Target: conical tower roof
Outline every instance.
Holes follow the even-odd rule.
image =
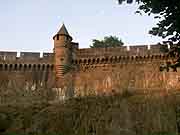
[[[63,24],[61,28],[60,29],[57,34],[70,36],[64,24]]]
[[[64,24],[63,24],[60,29],[57,33],[53,38],[54,39],[57,35],[61,35],[65,36],[70,37],[71,41],[72,39],[72,38],[69,34]]]

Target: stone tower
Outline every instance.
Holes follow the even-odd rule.
[[[59,31],[57,33],[53,38],[54,42],[54,59],[55,65],[56,81],[57,82],[56,85],[58,87],[63,87],[64,77],[65,74],[69,71],[71,67],[72,55],[72,49],[71,44],[72,38],[69,34],[64,24],[63,24]]]

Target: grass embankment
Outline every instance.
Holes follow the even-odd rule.
[[[175,103],[176,97],[172,96],[148,95],[133,95],[126,93],[122,95],[107,96],[97,97],[92,97],[76,98],[70,99],[63,103],[50,104],[46,103],[36,104],[26,104],[0,105],[0,132],[6,135],[152,135],[150,134],[157,135],[172,135],[176,133],[176,122],[177,120],[175,108],[176,108],[177,104]]]

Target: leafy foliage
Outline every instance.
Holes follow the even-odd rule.
[[[161,47],[160,49],[162,52],[163,50],[165,54],[166,52],[168,57],[169,56],[173,58],[177,58],[175,59],[177,60],[171,61],[166,62],[166,65],[161,65],[160,67],[160,71],[162,71],[166,69],[167,73],[169,70],[169,68],[172,68],[174,72],[177,72],[177,67],[180,67],[180,44],[173,44],[173,42],[169,41],[164,41],[162,45],[161,43]],[[167,48],[167,45],[170,45],[170,49]]]
[[[96,48],[111,47],[119,47],[123,45],[124,43],[123,44],[122,40],[115,36],[110,36],[108,37],[104,37],[104,39],[102,40],[93,39],[93,41],[92,45],[89,46],[92,48]]]
[[[159,21],[157,24],[157,26],[153,27],[152,30],[149,31],[150,34],[164,38],[168,38],[170,41],[175,42],[179,42],[180,40],[180,1],[178,0],[134,0],[134,2],[138,2],[139,4],[139,9],[137,12],[137,13],[141,13],[141,10],[149,15],[153,13],[154,14],[156,14],[155,18],[159,19]],[[125,1],[128,3],[133,3],[133,0],[119,0],[119,2],[120,4]]]
[[[130,4],[134,2],[138,2],[139,4],[139,9],[135,12],[141,14],[142,10],[145,14],[146,13],[149,15],[153,14],[157,15],[153,18],[159,19],[159,21],[156,26],[153,27],[149,32],[150,34],[161,37],[164,39],[166,38],[166,41],[162,43],[164,44],[167,45],[170,45],[170,51],[166,54],[172,57],[176,57],[177,59],[176,61],[172,62],[166,62],[168,63],[164,66],[161,66],[160,69],[161,71],[165,69],[166,69],[168,72],[170,67],[171,69],[172,67],[173,71],[177,71],[176,68],[179,67],[180,67],[180,0],[118,0],[119,2],[119,4],[121,4],[126,1],[126,2]],[[168,38],[168,42],[167,40]]]

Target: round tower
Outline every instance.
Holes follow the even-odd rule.
[[[63,78],[65,73],[67,73],[71,66],[72,57],[71,50],[71,44],[72,38],[69,34],[64,24],[63,24],[59,31],[58,32],[53,38],[54,42],[54,59],[55,65],[56,79],[57,79],[58,83],[62,83],[64,82],[59,82],[58,80],[61,80],[62,81]]]

